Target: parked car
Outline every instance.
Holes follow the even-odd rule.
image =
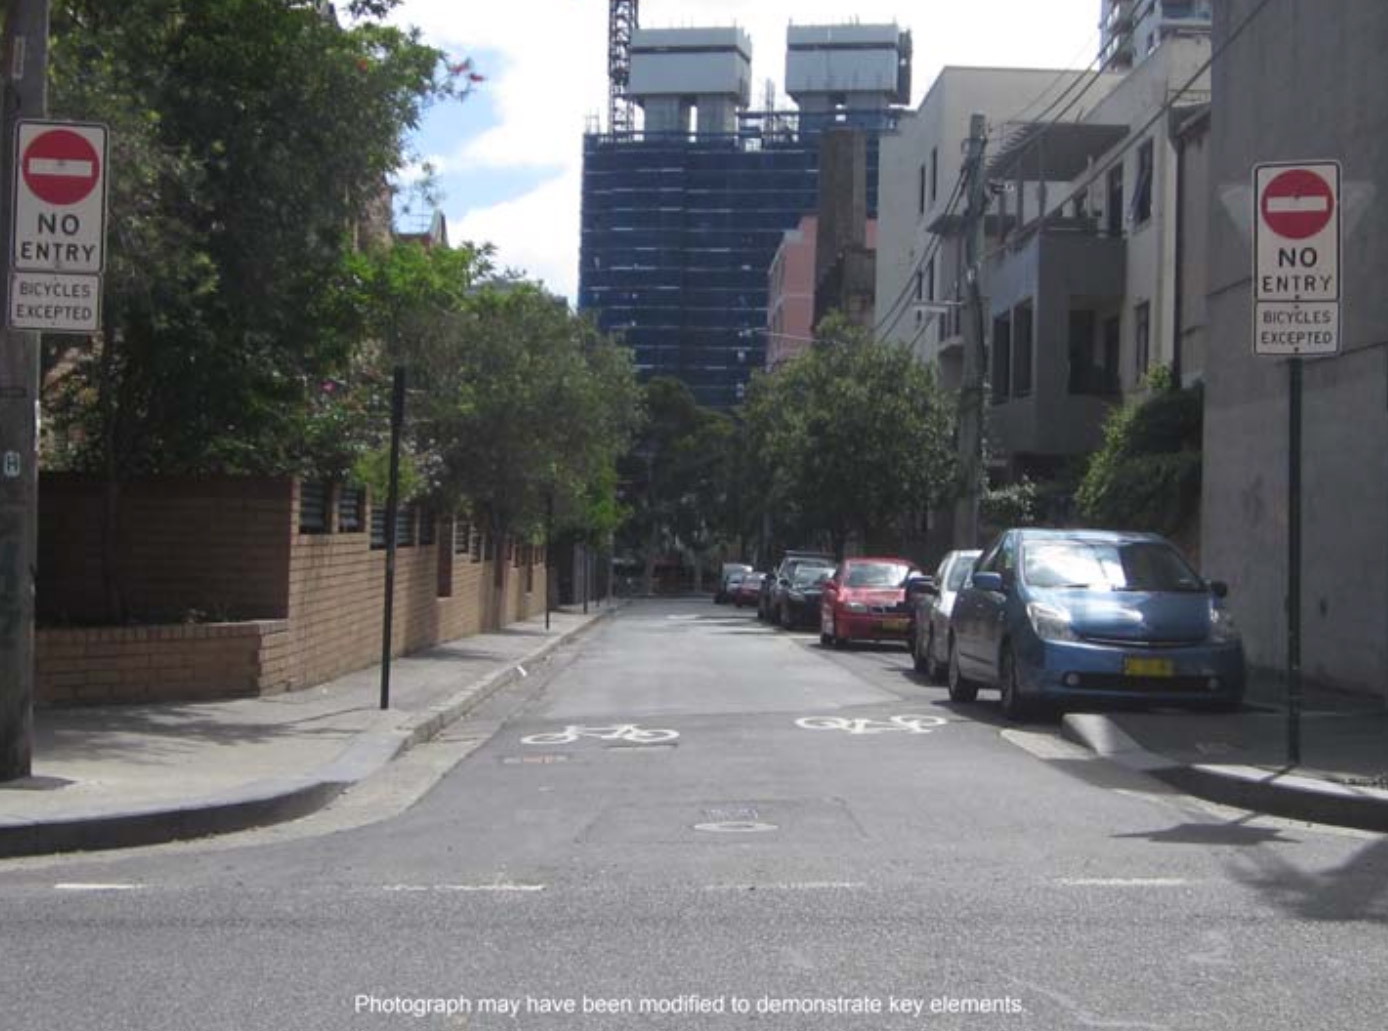
[[[809,565],[799,565],[790,578],[783,598],[776,607],[779,614],[778,621],[783,628],[788,630],[803,627],[814,628],[818,623],[824,583],[833,575],[833,566]]]
[[[853,639],[890,640],[907,640],[911,616],[906,601],[906,581],[920,572],[908,559],[893,557],[864,557],[845,560],[824,585],[821,605],[820,638],[822,644],[843,648]]]
[[[910,637],[910,645],[914,668],[932,682],[939,682],[944,676],[950,616],[958,592],[970,576],[981,553],[978,549],[949,551],[941,561],[933,578],[933,584],[912,599],[913,616]]]
[[[768,575],[763,572],[746,572],[738,582],[733,594],[733,601],[737,608],[756,604],[761,592],[763,583]]]
[[[821,582],[834,572],[835,565],[832,559],[816,556],[814,557],[798,557],[788,560],[782,564],[782,571],[774,577],[768,590],[767,608],[769,621],[785,625],[785,613],[789,596],[796,578],[803,572],[812,571],[822,574]],[[811,622],[813,626],[817,620],[817,615]]]
[[[793,550],[786,552],[781,561],[765,583],[758,604],[758,618],[769,621],[779,620],[778,599],[775,594],[777,586],[781,584],[788,588],[790,578],[801,565],[812,565],[833,569],[835,562],[833,556],[820,552]]]
[[[1006,716],[1022,718],[1034,704],[1118,699],[1230,709],[1240,706],[1245,686],[1245,661],[1241,640],[1225,603],[1226,585],[1203,580],[1174,546],[1156,534],[1097,531],[1015,529],[1007,531],[981,556],[971,577],[955,599],[950,625],[947,672],[951,699],[972,701],[980,687],[1000,690]]]
[[[821,551],[786,551],[762,588],[762,594],[756,603],[756,617],[767,621],[778,619],[780,614],[776,612],[774,592],[777,583],[783,580],[790,581],[790,576],[802,565],[834,566],[834,556],[825,554]]]
[[[721,568],[719,584],[714,596],[714,604],[722,604],[732,600],[732,588],[742,579],[742,575],[753,570],[751,566],[743,563],[724,563]]]

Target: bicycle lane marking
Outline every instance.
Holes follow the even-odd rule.
[[[795,721],[797,727],[806,730],[827,730],[842,731],[855,736],[900,732],[915,734],[927,734],[939,727],[945,726],[948,721],[942,717],[931,715],[900,714],[891,716],[884,720],[830,716],[815,716],[801,717]]]
[[[636,724],[621,724],[601,726],[590,726],[569,724],[561,731],[548,731],[529,735],[521,738],[521,743],[527,745],[560,745],[573,743],[583,738],[605,741],[619,741],[637,744],[654,744],[674,741],[680,737],[679,733],[673,729],[643,728]]]

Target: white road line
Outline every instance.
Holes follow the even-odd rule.
[[[852,890],[866,887],[865,882],[840,882],[824,881],[822,882],[797,882],[758,884],[716,884],[704,886],[703,891],[714,892],[724,891],[735,892],[756,890],[761,891],[800,891],[823,890]]]
[[[1056,883],[1066,886],[1083,887],[1174,887],[1187,885],[1191,882],[1183,878],[1168,878],[1153,877],[1149,878],[1059,878]]]
[[[62,891],[87,892],[110,891],[121,891],[138,890],[144,886],[136,883],[101,883],[79,882],[62,882],[54,884],[54,890]]]
[[[462,884],[416,885],[400,884],[383,886],[381,890],[389,892],[469,892],[527,893],[544,891],[546,886],[542,884],[524,884],[499,883],[495,884],[467,885]]]

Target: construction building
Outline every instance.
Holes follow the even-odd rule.
[[[761,111],[750,108],[751,40],[736,28],[645,29],[631,25],[626,11],[613,20],[613,101],[607,129],[585,135],[578,307],[594,313],[602,330],[619,334],[632,349],[642,377],[670,374],[688,384],[699,403],[723,409],[736,405],[753,370],[763,367],[767,341],[768,270],[785,234],[818,209],[820,137],[830,127],[855,127],[865,135],[866,216],[875,216],[878,140],[895,125],[898,108],[909,92],[910,37],[892,25],[796,26],[789,28],[785,82],[796,110],[777,110],[769,95]]]

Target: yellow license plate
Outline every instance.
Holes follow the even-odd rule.
[[[1174,664],[1171,659],[1138,657],[1124,657],[1124,674],[1132,676],[1161,677],[1174,677]]]
[[[894,632],[907,630],[909,626],[909,620],[904,618],[895,618],[881,620],[881,626],[884,631]]]

